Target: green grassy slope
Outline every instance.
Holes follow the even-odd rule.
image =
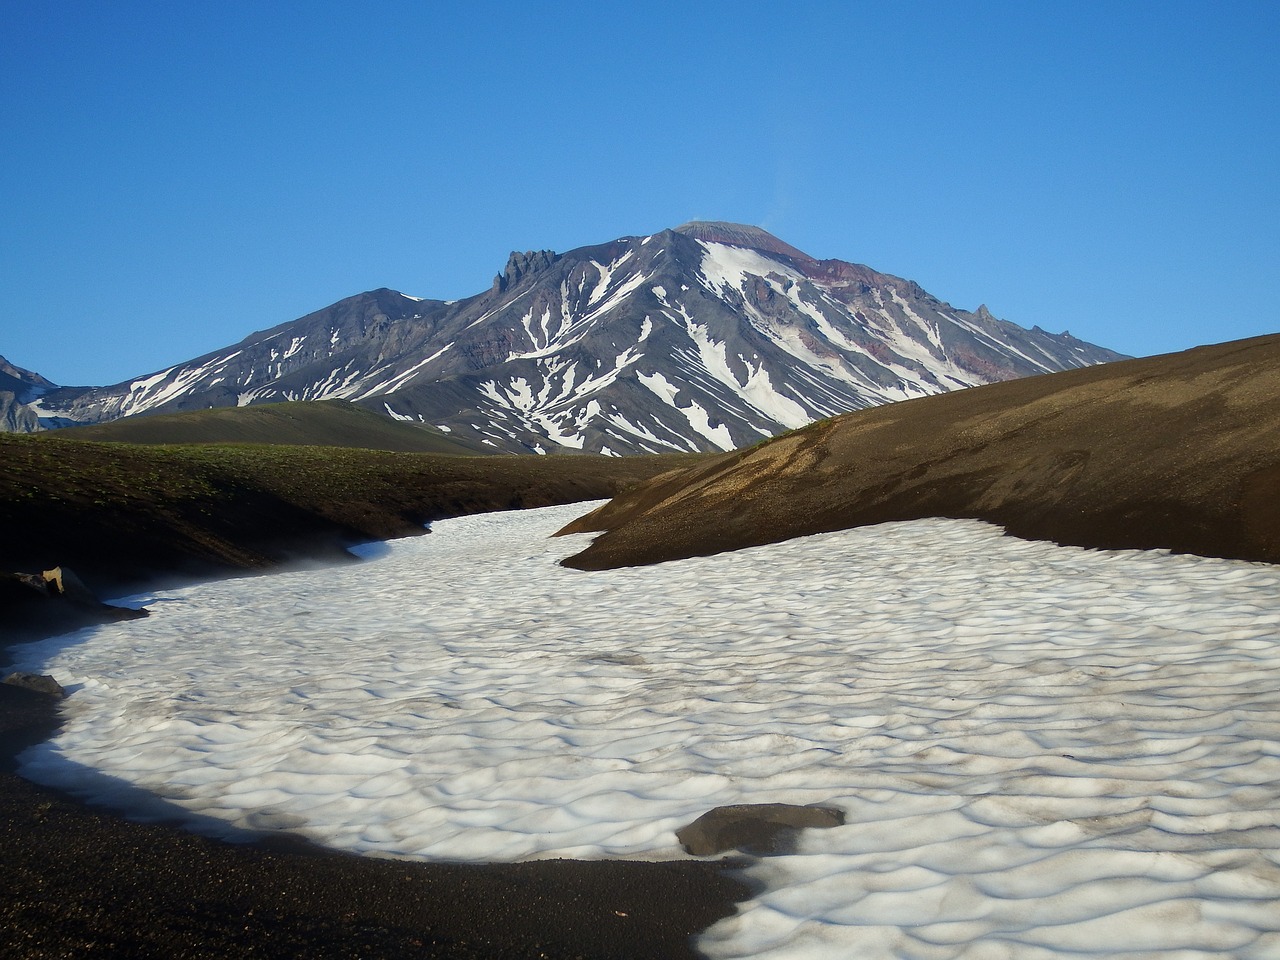
[[[242,445],[138,445],[67,440],[55,434],[43,437],[0,434],[0,571],[30,572],[65,564],[98,590],[118,588],[162,575],[203,576],[230,570],[260,568],[294,559],[340,556],[344,544],[415,534],[432,519],[490,510],[537,506],[610,497],[644,479],[699,459],[691,455],[634,458],[501,456],[467,457],[326,447]]]
[[[396,421],[343,400],[311,401],[217,408],[173,414],[142,415],[90,426],[67,428],[46,434],[64,439],[145,444],[240,443],[334,446],[399,451],[468,454],[493,452],[459,442],[429,427]]]

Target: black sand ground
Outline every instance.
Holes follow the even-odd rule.
[[[542,861],[511,865],[429,864],[354,857],[286,839],[236,845],[197,836],[172,827],[131,823],[15,775],[14,754],[57,729],[57,701],[0,683],[0,958],[573,958],[677,960],[696,956],[691,939],[749,894],[722,863],[691,860],[671,863]],[[610,495],[667,465],[600,458],[429,457],[366,451],[157,448],[0,436],[0,570],[31,573],[56,563],[78,568],[92,586],[140,587],[144,578],[265,569],[299,556],[334,558],[351,542],[420,532],[423,520],[493,509],[560,503]],[[19,605],[0,603],[0,669],[8,665],[8,644],[77,624],[82,613],[51,602],[47,619],[26,609],[20,636]]]
[[[26,781],[14,773],[14,754],[56,731],[58,700],[0,683],[0,958],[547,958],[553,960],[575,958],[676,960],[698,956],[691,946],[693,935],[727,914],[749,893],[722,862],[692,861],[661,863],[551,860],[510,865],[432,864],[364,858],[328,851],[288,838],[233,845],[165,826],[132,823]]]

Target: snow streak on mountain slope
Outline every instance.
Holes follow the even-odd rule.
[[[358,401],[384,414],[427,424],[504,450],[548,452],[556,448],[611,453],[730,449],[836,413],[906,398],[1117,359],[1119,355],[1080,341],[995,319],[983,308],[971,314],[934,299],[913,283],[839,260],[816,261],[756,227],[705,222],[556,255],[547,251],[514,254],[489,291],[457,303],[418,299],[383,289],[360,295],[192,361],[110,388],[54,390],[42,399],[41,414],[93,422],[158,410],[172,411],[221,405],[334,398]]]

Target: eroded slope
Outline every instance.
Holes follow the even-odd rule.
[[[1214,556],[1280,563],[1280,336],[1270,336],[988,386],[851,413],[652,481],[570,526],[565,532],[608,531],[566,564],[590,570],[723,552],[823,531],[930,516],[982,519],[1003,525],[1013,535],[1077,545],[1113,548],[1162,548]]]

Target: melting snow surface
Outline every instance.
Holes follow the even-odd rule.
[[[199,585],[151,599],[152,616],[26,647],[22,668],[52,673],[73,689],[59,737],[22,755],[26,776],[129,805],[145,790],[195,815],[239,827],[288,828],[344,850],[410,858],[683,857],[672,832],[717,804],[776,801],[832,804],[846,811],[847,826],[805,833],[796,852],[750,866],[761,893],[707,932],[698,945],[713,957],[848,958],[1280,957],[1280,568],[1151,552],[1094,552],[1015,540],[980,522],[932,520],[843,531],[730,554],[596,574],[557,566],[588,539],[547,537],[586,505],[440,521],[429,536],[372,547],[364,565]]]

